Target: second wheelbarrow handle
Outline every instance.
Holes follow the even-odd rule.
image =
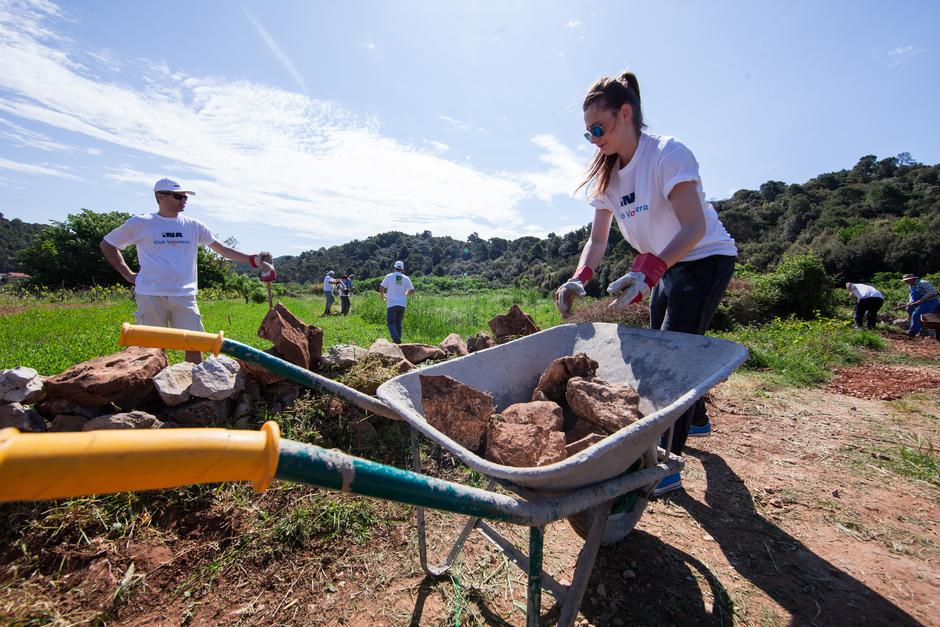
[[[138,346],[155,348],[210,352],[216,355],[222,353],[257,365],[306,387],[321,389],[340,396],[361,409],[395,420],[401,420],[400,416],[391,408],[378,399],[328,378],[274,356],[264,351],[224,337],[222,332],[215,334],[124,323],[121,328],[119,344],[123,346]]]

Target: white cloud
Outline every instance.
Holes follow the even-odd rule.
[[[526,223],[519,210],[520,203],[533,195],[543,200],[559,193],[568,194],[575,183],[572,153],[551,136],[539,136],[532,140],[546,152],[540,158],[549,169],[521,174],[481,172],[468,163],[443,159],[439,154],[449,147],[439,142],[427,141],[437,154],[420,145],[410,145],[383,134],[378,120],[357,114],[336,103],[251,82],[190,75],[159,63],[124,60],[124,76],[141,75],[141,87],[93,76],[79,63],[71,44],[47,28],[46,23],[58,15],[56,8],[34,1],[28,11],[12,11],[0,3],[0,112],[87,137],[125,150],[111,152],[149,157],[150,161],[103,166],[103,175],[115,182],[149,189],[155,179],[166,176],[178,177],[199,192],[193,203],[201,212],[233,222],[273,225],[310,238],[311,243],[366,237],[385,230],[424,231],[462,236],[474,231],[486,236],[516,237],[545,230]],[[44,165],[35,165],[30,172],[68,178],[73,175]],[[457,119],[439,116],[453,125],[471,128]],[[8,162],[24,173],[27,164]]]
[[[578,27],[582,24],[580,20],[569,20],[566,25],[569,29],[573,29]]]
[[[891,59],[890,68],[896,67],[905,61],[926,51],[924,50],[926,49],[914,47],[916,46],[909,44],[908,45],[898,46],[888,51],[887,55]]]
[[[429,140],[426,139],[422,141],[428,145],[436,152],[439,154],[442,154],[450,150],[450,146],[442,142],[434,140]]]
[[[375,50],[376,46],[376,44],[372,42],[365,42],[361,45],[365,48],[371,51],[371,50]]]
[[[532,142],[544,151],[537,159],[549,167],[544,170],[514,174],[505,172],[505,176],[514,176],[523,183],[534,196],[540,200],[547,202],[557,195],[573,197],[575,191],[585,174],[585,161],[552,135],[540,135],[532,138]]]
[[[308,90],[306,83],[303,77],[291,60],[276,41],[256,18],[244,9],[244,13],[256,30],[259,35],[270,50],[282,64],[292,77],[302,91],[307,92]]]
[[[55,168],[32,164],[23,163],[10,160],[0,157],[0,169],[16,171],[28,174],[33,174],[51,176],[62,178],[70,180],[79,181],[79,178],[69,173]]]

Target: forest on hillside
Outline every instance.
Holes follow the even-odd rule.
[[[775,269],[786,255],[816,254],[835,281],[866,281],[879,272],[937,273],[940,269],[940,165],[923,165],[904,153],[880,160],[872,155],[863,156],[852,169],[821,174],[799,185],[768,180],[756,190],[739,190],[731,198],[713,202],[724,224],[738,244],[741,262],[760,272]],[[278,274],[282,282],[319,283],[327,270],[356,273],[359,278],[383,276],[397,259],[405,261],[407,273],[416,276],[478,276],[495,286],[522,285],[552,290],[572,273],[589,232],[589,224],[561,236],[551,232],[546,238],[484,239],[473,233],[465,240],[435,236],[429,231],[413,235],[388,231],[365,239],[276,259]],[[75,250],[88,248],[89,262],[99,258],[98,239],[109,230],[118,213],[98,214],[85,210],[49,227],[0,218],[0,263],[42,276],[41,283],[74,285],[75,276],[54,276],[75,267]],[[628,270],[634,253],[613,226],[605,260],[587,290],[598,296],[602,286]],[[102,272],[91,273],[97,283],[119,282],[120,277],[105,266]]]

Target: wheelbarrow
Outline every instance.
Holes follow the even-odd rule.
[[[157,432],[96,432],[77,434],[8,435],[0,440],[0,500],[37,499],[232,480],[251,480],[260,492],[274,477],[406,503],[416,506],[420,563],[428,574],[441,575],[452,565],[470,534],[476,529],[527,574],[527,625],[539,624],[542,588],[550,592],[561,606],[559,625],[573,625],[600,545],[619,541],[633,529],[646,507],[648,496],[661,478],[682,469],[682,459],[668,453],[674,423],[680,415],[713,386],[727,378],[748,356],[744,346],[715,338],[626,327],[602,322],[559,326],[499,346],[397,376],[377,388],[377,399],[219,334],[200,333],[124,324],[120,344],[222,353],[260,365],[301,385],[333,392],[365,410],[410,424],[414,473],[278,437],[276,424],[266,423],[261,432],[206,429]],[[420,375],[446,375],[493,396],[496,411],[528,399],[542,371],[554,358],[583,352],[599,363],[597,377],[631,385],[638,391],[643,418],[564,461],[536,468],[507,467],[482,458],[428,424],[422,413]],[[565,518],[585,538],[570,585],[563,585],[541,569],[544,525]],[[485,490],[421,475],[420,436],[446,449],[464,464],[490,478]],[[466,515],[470,517],[442,563],[429,565],[424,517],[425,507]],[[525,554],[483,519],[529,526],[529,551]],[[54,447],[33,445],[12,464],[10,442],[27,440],[41,444],[56,438]],[[114,465],[114,472],[100,472],[103,463]],[[497,484],[517,497],[492,490]],[[45,468],[40,483],[34,469]],[[657,447],[664,433],[667,446]]]

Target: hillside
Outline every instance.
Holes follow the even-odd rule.
[[[0,212],[0,272],[22,271],[17,256],[18,251],[28,245],[37,233],[44,229],[45,225],[27,223],[18,219],[8,220]]]
[[[916,163],[904,153],[878,161],[875,156],[863,156],[853,169],[821,174],[800,185],[768,180],[757,190],[739,190],[732,198],[714,202],[718,214],[739,245],[741,260],[760,270],[772,269],[786,253],[804,253],[812,249],[822,258],[827,271],[838,280],[867,280],[877,272],[909,272],[932,273],[940,270],[940,194],[940,165],[929,166]],[[290,281],[317,282],[329,268],[339,272],[354,272],[361,277],[383,275],[397,258],[405,261],[408,272],[415,275],[480,275],[498,284],[530,284],[547,290],[555,287],[573,271],[590,229],[588,225],[562,236],[549,234],[547,238],[483,239],[474,234],[466,242],[447,237],[435,237],[428,231],[418,235],[391,232],[278,260],[279,274]],[[625,272],[634,254],[614,226],[603,265],[589,291],[599,292],[600,285]]]
[[[814,251],[823,261],[827,272],[837,280],[865,281],[878,272],[915,272],[925,274],[940,272],[940,165],[923,165],[904,154],[879,160],[873,155],[863,156],[852,169],[821,174],[799,185],[770,180],[755,190],[741,189],[729,199],[713,202],[722,220],[739,245],[740,258],[759,272],[774,268],[785,254]],[[589,224],[565,235],[549,234],[546,238],[484,239],[473,233],[465,242],[451,237],[436,237],[429,231],[413,235],[388,231],[365,239],[276,259],[279,277],[284,281],[318,284],[327,270],[356,273],[359,278],[384,276],[396,259],[405,260],[407,273],[416,276],[481,276],[496,286],[523,285],[551,291],[574,271],[582,246],[589,234]],[[0,271],[21,269],[16,256],[44,226],[0,217]],[[587,290],[595,297],[609,281],[627,271],[634,253],[613,227],[605,261]],[[98,260],[97,239],[85,241],[90,256]],[[211,278],[201,272],[203,285]]]

